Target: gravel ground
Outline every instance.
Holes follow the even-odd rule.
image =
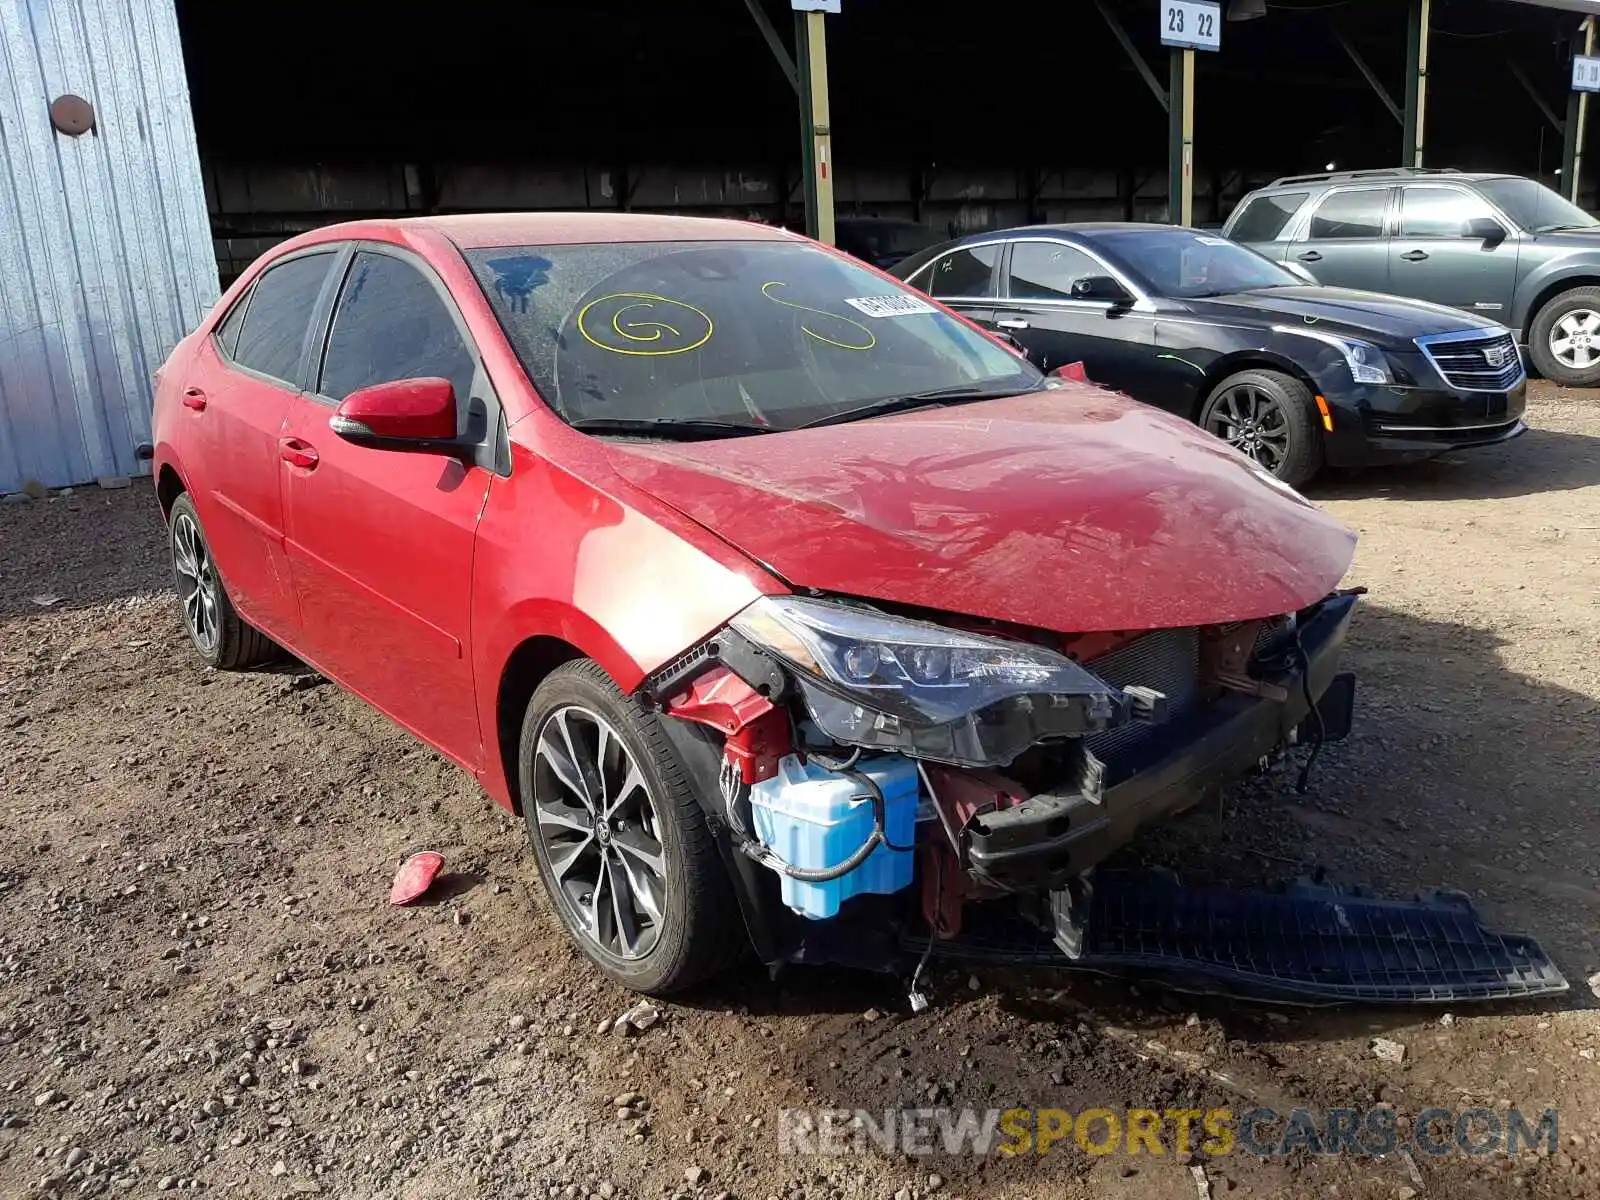
[[[1448,461],[1331,480],[1313,495],[1363,534],[1352,582],[1371,587],[1349,654],[1363,684],[1356,734],[1324,754],[1305,796],[1282,773],[1237,789],[1220,833],[1214,813],[1192,817],[1142,842],[1136,852],[1198,875],[1248,883],[1317,868],[1394,895],[1446,886],[1469,892],[1494,926],[1538,936],[1575,984],[1559,1003],[1467,1011],[1270,1011],[1055,973],[936,971],[930,1012],[912,1018],[894,981],[824,969],[744,970],[674,1004],[636,1037],[600,1031],[631,999],[583,965],[543,898],[519,823],[489,803],[463,774],[330,685],[305,687],[292,666],[235,676],[204,671],[189,652],[167,589],[161,526],[146,482],[0,508],[0,1197],[205,1190],[248,1196],[704,1198],[1197,1197],[1197,1165],[1211,1194],[1360,1198],[1600,1195],[1600,1026],[1586,978],[1600,969],[1600,827],[1594,814],[1600,763],[1600,396],[1538,388],[1529,435],[1508,446]],[[1368,1105],[1382,1100],[1411,1115],[1430,1105],[1562,1109],[1556,1156],[1420,1159],[1090,1157],[1073,1150],[1024,1159],[782,1156],[772,1129],[781,1106],[882,1109],[901,1105],[1222,1107]],[[396,911],[384,903],[397,860],[424,845],[444,852],[450,872],[431,903]],[[1399,1063],[1374,1055],[1375,1035],[1407,1048]]]

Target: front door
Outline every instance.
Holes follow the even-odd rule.
[[[341,440],[328,426],[336,403],[351,392],[372,384],[419,377],[441,377],[452,381],[462,421],[475,397],[480,411],[489,392],[488,379],[449,295],[425,263],[393,248],[364,247],[354,254],[335,305],[319,380],[293,407],[284,434],[288,552],[301,610],[306,653],[314,662],[423,738],[473,770],[483,761],[471,667],[469,618],[474,538],[491,477],[490,471],[438,455],[362,448]]]
[[[1389,187],[1344,188],[1330,192],[1321,199],[1290,249],[1286,260],[1304,265],[1324,285],[1383,292],[1390,291],[1388,213],[1394,189]]]
[[[1391,243],[1389,272],[1390,288],[1397,294],[1470,311],[1502,323],[1507,322],[1516,281],[1520,242],[1513,238],[1483,199],[1460,188],[1440,184],[1408,185],[1402,189],[1397,235]],[[1502,231],[1498,240],[1484,238],[1482,222],[1492,221]]]
[[[336,254],[325,249],[288,258],[265,271],[247,294],[238,300],[196,358],[194,375],[183,381],[184,422],[179,447],[191,473],[192,496],[228,595],[243,616],[268,634],[291,643],[297,640],[298,615],[291,575],[283,544],[285,526],[278,441],[298,390],[311,315]]]
[[[1153,324],[1150,314],[1108,302],[1073,299],[1072,284],[1081,279],[1110,276],[1110,268],[1077,246],[1046,239],[1025,239],[1012,242],[1003,271],[1001,293],[996,302],[997,325],[1019,340],[1036,366],[1046,372],[1081,361],[1090,380],[1148,403],[1161,403],[1161,388],[1152,352]]]

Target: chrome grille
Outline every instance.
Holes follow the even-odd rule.
[[[1168,698],[1168,719],[1193,709],[1199,690],[1199,637],[1196,628],[1153,631],[1083,665],[1097,676],[1114,687],[1145,686],[1161,692]],[[1148,736],[1153,727],[1143,723],[1133,723],[1089,737],[1084,743],[1099,756],[1106,757]]]
[[[1525,373],[1519,351],[1512,334],[1508,332],[1492,335],[1478,334],[1433,336],[1416,339],[1418,346],[1453,388],[1475,391],[1508,391],[1520,383]]]

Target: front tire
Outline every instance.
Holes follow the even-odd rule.
[[[1299,379],[1282,372],[1265,369],[1248,369],[1221,380],[1206,401],[1198,421],[1201,427],[1240,450],[1282,481],[1297,488],[1312,479],[1323,466],[1323,446],[1314,415],[1312,393]]]
[[[1593,387],[1600,383],[1600,287],[1580,287],[1560,294],[1545,305],[1536,315],[1529,332],[1529,351],[1535,366],[1543,377],[1563,387]]]
[[[687,771],[662,728],[663,718],[623,693],[595,662],[580,659],[557,668],[538,686],[526,712],[520,737],[518,771],[523,814],[546,892],[571,937],[607,977],[633,990],[658,996],[680,990],[725,969],[746,942],[727,872]]]
[[[190,497],[184,493],[174,501],[169,514],[169,550],[184,626],[196,651],[208,665],[221,670],[241,670],[270,660],[279,653],[276,644],[242,620],[232,604],[217,568]]]

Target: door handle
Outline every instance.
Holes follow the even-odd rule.
[[[996,322],[999,328],[1019,330],[1032,328],[1029,321],[1023,319],[1001,319]]]
[[[205,392],[199,387],[192,386],[185,389],[182,395],[182,402],[184,406],[196,411],[204,411],[207,405],[207,398]]]
[[[1306,262],[1316,262],[1321,261],[1323,256],[1318,252],[1313,250],[1302,253],[1298,257],[1299,261]]]
[[[1425,251],[1418,249],[1406,253],[1399,256],[1402,260],[1410,262],[1419,262],[1428,259],[1429,255]]]
[[[307,469],[314,469],[319,461],[319,457],[313,446],[297,438],[288,437],[280,439],[280,458],[291,465]]]

